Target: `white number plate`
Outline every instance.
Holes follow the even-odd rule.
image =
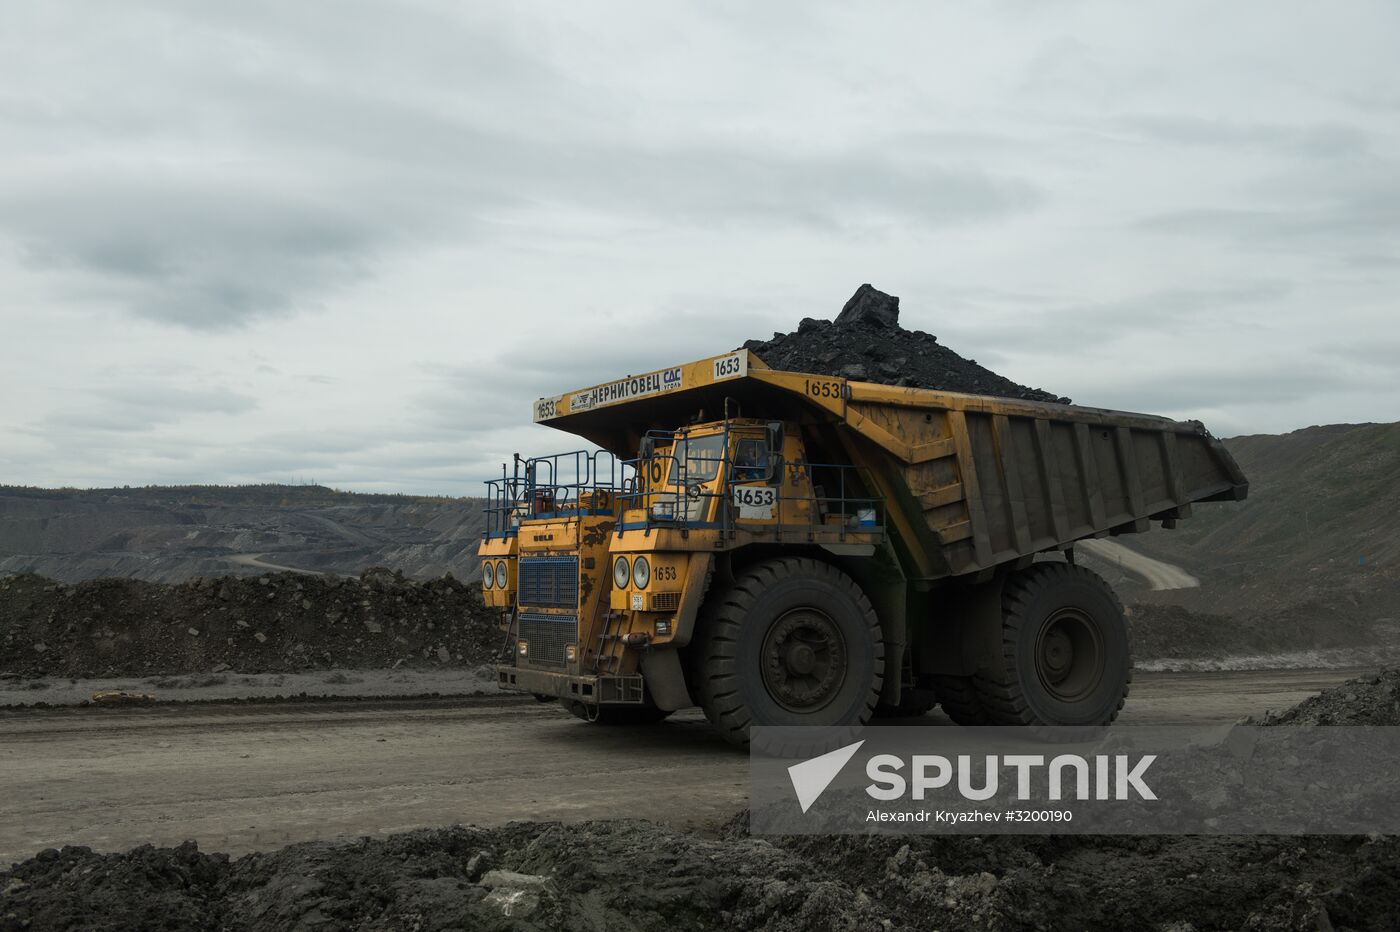
[[[713,381],[732,378],[747,376],[747,351],[740,351],[713,360]]]
[[[733,491],[733,501],[738,510],[740,518],[771,518],[777,501],[777,489],[767,486],[734,486]]]

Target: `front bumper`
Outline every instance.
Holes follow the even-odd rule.
[[[644,703],[643,678],[639,675],[580,675],[522,668],[511,665],[497,665],[498,685],[502,690],[571,699],[591,705],[605,704],[614,705],[639,705]]]

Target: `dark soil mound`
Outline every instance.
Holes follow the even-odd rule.
[[[773,368],[838,376],[860,381],[1049,402],[1070,403],[1070,399],[1017,384],[941,345],[933,334],[902,329],[898,324],[899,299],[865,284],[857,290],[834,322],[805,318],[795,332],[775,335],[768,341],[752,340],[744,344]]]
[[[1289,652],[1320,651],[1343,649],[1371,649],[1377,656],[1400,643],[1400,632],[1395,625],[1370,622],[1366,617],[1342,609],[1308,605],[1262,614],[1214,614],[1167,603],[1137,602],[1131,606],[1128,620],[1136,659],[1146,662],[1191,659],[1243,657],[1265,657]]]
[[[401,665],[477,665],[494,662],[504,642],[493,613],[484,609],[479,584],[465,584],[450,576],[430,582],[415,582],[383,569],[371,569],[357,578],[279,573],[253,577],[209,577],[171,586],[126,579],[99,579],[68,586],[32,574],[0,579],[0,671],[27,676],[125,676],[233,671],[271,673],[330,668],[380,668]]]
[[[1387,669],[1377,674],[1360,677],[1324,691],[1281,713],[1270,713],[1259,723],[1265,725],[1400,725],[1400,669]]]
[[[1172,929],[1394,929],[1400,921],[1400,842],[1387,838],[1070,837],[1034,838],[952,836],[750,838],[741,814],[715,839],[642,822],[516,824],[494,831],[457,827],[340,844],[310,843],[237,859],[201,854],[191,845],[100,856],[83,847],[51,850],[0,873],[0,930],[27,928],[138,929],[622,929],[678,931],[707,929],[826,930],[1135,928]]]

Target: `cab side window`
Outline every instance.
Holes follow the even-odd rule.
[[[739,439],[736,444],[734,459],[734,481],[739,482],[771,481],[769,456],[766,441],[762,439]]]

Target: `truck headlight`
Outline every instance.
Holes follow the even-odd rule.
[[[503,561],[497,561],[495,570],[497,586],[501,588],[506,588],[508,581],[507,564]]]
[[[528,641],[524,640],[519,640],[517,646],[518,655],[522,657],[528,656]]]
[[[630,573],[630,568],[627,558],[623,556],[618,556],[613,565],[613,576],[615,587],[621,589],[627,586]]]
[[[493,587],[495,578],[494,565],[491,561],[487,561],[482,564],[483,584],[483,589],[489,589]]]
[[[632,574],[632,579],[638,589],[645,589],[649,582],[650,572],[649,562],[645,556],[638,556],[633,563]]]

